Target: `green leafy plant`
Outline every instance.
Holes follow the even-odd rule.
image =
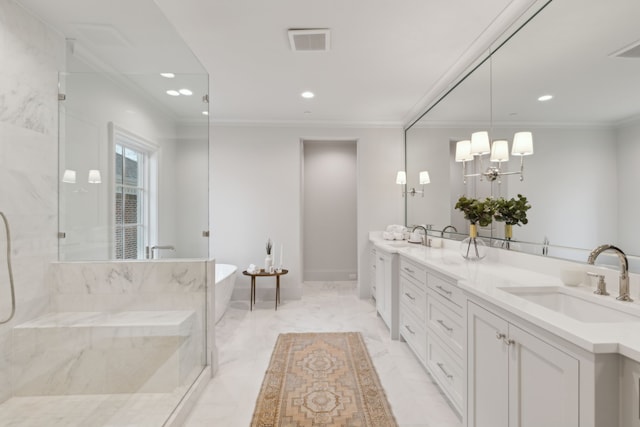
[[[495,199],[494,204],[495,209],[494,218],[495,220],[510,225],[515,225],[520,226],[528,223],[527,212],[531,207],[526,198],[518,193],[517,198],[512,198],[508,200],[504,198]]]
[[[492,198],[487,198],[484,200],[480,200],[463,196],[461,196],[458,200],[454,208],[463,212],[465,219],[469,220],[472,224],[476,224],[482,227],[486,227],[492,222],[495,211],[495,202]]]

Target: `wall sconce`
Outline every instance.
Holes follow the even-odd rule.
[[[62,182],[66,183],[75,184],[76,182],[76,171],[74,170],[66,169],[64,172],[62,179]]]
[[[533,141],[531,132],[519,132],[515,133],[512,147],[511,155],[520,156],[520,170],[510,172],[506,171],[502,171],[502,162],[507,162],[509,158],[508,140],[496,140],[490,146],[488,133],[485,131],[473,133],[470,142],[469,140],[459,141],[456,145],[456,149],[455,162],[463,162],[463,180],[466,185],[466,177],[472,177],[479,176],[481,181],[484,176],[491,182],[505,175],[520,175],[520,181],[523,181],[524,160],[524,156],[533,155]],[[485,172],[470,174],[466,174],[466,162],[475,160],[475,158],[479,158],[480,166],[482,170],[482,156],[490,153],[490,161],[499,165],[495,166],[489,166]]]
[[[424,185],[430,183],[430,179],[428,171],[421,171],[419,174],[419,182],[422,187],[422,190],[416,190],[414,187],[407,191],[403,189],[402,194],[403,198],[405,194],[409,194],[414,197],[417,194],[422,194],[422,197],[424,197]],[[402,185],[406,185],[407,182],[406,177],[406,171],[398,171],[396,178],[396,184]]]
[[[95,184],[100,184],[101,182],[101,174],[99,170],[89,170],[88,179],[88,183]]]

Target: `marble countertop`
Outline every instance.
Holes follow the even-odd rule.
[[[458,250],[459,242],[446,243],[444,248],[434,248],[410,244],[400,246],[398,241],[385,241],[373,231],[369,237],[375,247],[389,253],[397,253],[411,260],[457,280],[459,287],[467,293],[493,304],[518,317],[532,323],[561,338],[583,349],[593,353],[618,353],[640,362],[640,303],[638,297],[634,296],[635,302],[622,302],[615,299],[617,292],[617,284],[609,280],[610,296],[595,296],[591,287],[583,284],[569,287],[562,283],[557,268],[546,268],[553,262],[566,264],[566,261],[554,260],[519,253],[516,257],[530,257],[530,259],[512,264],[496,256],[490,256],[480,261],[468,261],[463,258]],[[583,322],[507,292],[501,288],[532,287],[565,287],[570,292],[596,302],[603,301],[609,306],[638,316],[638,321],[611,323]],[[575,263],[580,269],[585,266]],[[528,264],[528,268],[523,268],[522,264]]]

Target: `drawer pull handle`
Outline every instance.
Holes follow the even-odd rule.
[[[406,267],[404,267],[404,270],[411,274],[412,274],[416,273],[412,270]]]
[[[438,319],[437,322],[445,329],[450,332],[453,332],[453,328],[450,327],[445,324],[443,320]]]
[[[415,332],[413,331],[412,330],[408,325],[405,325],[405,328],[413,335],[415,335]]]
[[[415,301],[415,297],[414,297],[410,294],[406,292],[405,291],[405,295],[410,299],[413,301]]]
[[[445,290],[442,286],[438,285],[437,284],[436,288],[441,290],[443,292],[450,296],[452,295],[452,291],[450,291],[446,289]]]
[[[453,377],[453,375],[449,373],[448,372],[444,367],[443,363],[438,362],[437,365],[442,371],[448,379],[452,379]]]
[[[496,332],[496,339],[501,340],[502,340],[505,345],[509,346],[515,344],[515,341],[511,339],[507,339],[506,336],[506,334],[498,332]]]

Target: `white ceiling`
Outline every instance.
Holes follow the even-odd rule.
[[[416,115],[435,92],[444,88],[444,83],[478,56],[485,47],[535,0],[397,0],[155,0],[157,5],[182,37],[209,74],[210,118],[217,122],[283,122],[404,124]],[[198,72],[198,65],[159,13],[152,0],[18,0],[25,6],[61,32],[94,53],[115,70],[137,73],[160,71]],[[329,28],[331,32],[331,49],[327,52],[292,52],[286,32],[291,28]],[[91,30],[106,29],[113,35],[111,46],[90,40]],[[118,54],[118,38],[131,48],[126,54]],[[306,90],[313,91],[317,96],[309,101],[299,95]]]
[[[431,0],[289,0],[265,1],[156,0],[210,74],[211,118],[216,121],[383,123],[403,124],[422,107],[423,98],[456,63],[468,53],[468,49],[487,29],[508,6],[522,8],[522,2],[507,0],[461,0],[453,1]],[[327,52],[292,52],[286,34],[289,28],[329,28],[331,32],[331,49]],[[309,101],[300,97],[300,93],[306,90],[314,92],[317,96]]]
[[[419,122],[420,126],[440,124],[486,124],[490,122],[501,124],[521,123],[545,125],[615,125],[640,117],[640,86],[637,81],[640,74],[640,58],[621,58],[614,55],[625,48],[640,45],[640,27],[637,22],[640,12],[640,3],[636,0],[610,0],[606,2],[595,0],[564,0],[552,2],[487,61]],[[555,97],[550,101],[539,102],[537,97],[548,93]]]

